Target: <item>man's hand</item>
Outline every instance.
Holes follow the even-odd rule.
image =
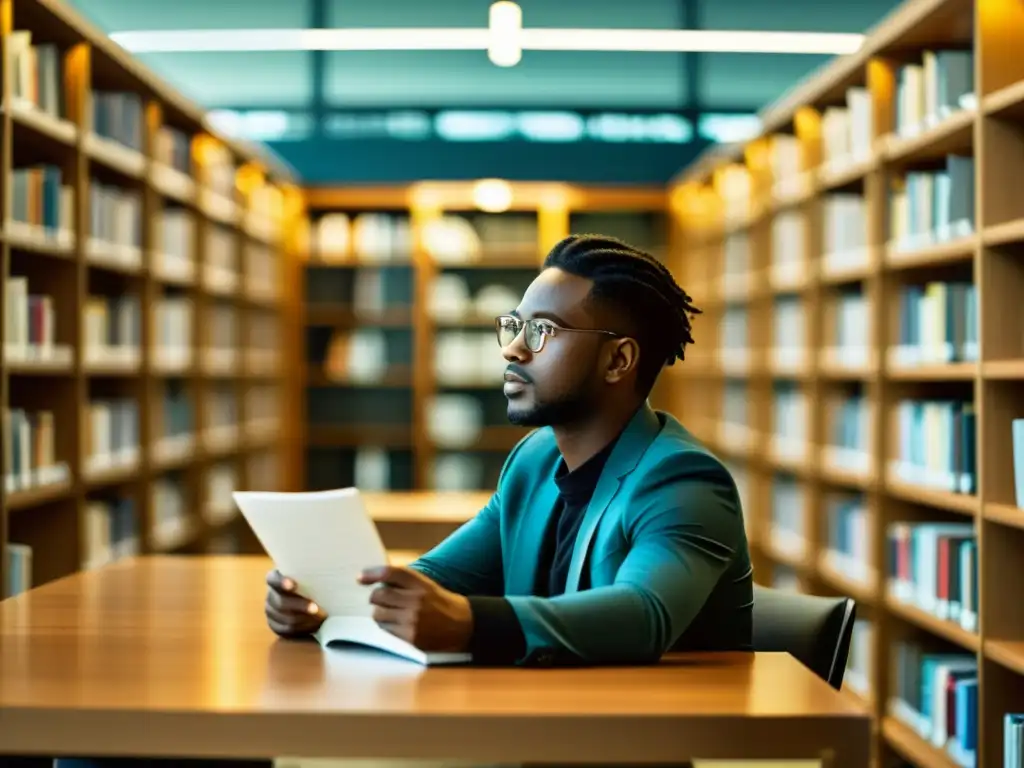
[[[265,612],[269,626],[277,634],[283,637],[298,637],[312,634],[318,630],[325,619],[323,612],[316,604],[296,593],[296,586],[293,580],[283,576],[276,569],[269,572],[266,579],[268,588],[265,604]]]
[[[370,601],[374,606],[373,617],[382,628],[425,651],[448,652],[463,652],[468,648],[473,630],[473,617],[468,598],[446,590],[423,574],[409,567],[381,566],[363,571],[359,582],[366,585],[380,584],[371,594]]]

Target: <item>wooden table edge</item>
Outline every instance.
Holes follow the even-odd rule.
[[[487,714],[455,717],[409,713],[358,713],[190,712],[56,708],[0,708],[0,755],[193,757],[250,759],[288,756],[363,759],[455,759],[517,762],[593,762],[629,764],[679,762],[691,759],[821,759],[825,768],[867,768],[871,722],[867,713],[777,716],[699,714],[685,717],[617,714],[572,716]]]

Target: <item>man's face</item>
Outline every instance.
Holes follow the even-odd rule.
[[[599,403],[602,392],[600,368],[600,347],[612,337],[598,333],[558,332],[543,339],[543,346],[539,352],[532,351],[527,344],[526,328],[501,350],[507,362],[504,390],[508,402],[507,415],[512,424],[531,427],[564,425],[580,420]],[[523,321],[538,319],[563,328],[594,329],[602,327],[583,306],[591,287],[591,281],[554,268],[547,268],[531,283],[513,315]]]

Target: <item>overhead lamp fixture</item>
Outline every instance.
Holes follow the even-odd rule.
[[[207,52],[313,51],[481,50],[502,57],[511,53],[502,47],[506,41],[497,38],[490,28],[348,28],[344,29],[242,29],[123,31],[110,34],[111,39],[132,53]],[[864,40],[863,34],[767,31],[520,28],[515,36],[519,50],[622,52],[673,52],[766,53],[844,55],[858,51]],[[512,11],[498,10],[499,19],[511,19]],[[494,6],[519,6],[499,1]]]
[[[474,203],[479,210],[489,213],[502,213],[509,209],[513,200],[513,190],[509,182],[499,179],[481,179],[473,185],[472,195]]]
[[[502,67],[512,67],[519,63],[522,57],[522,51],[520,39],[522,31],[522,10],[518,4],[509,0],[499,0],[490,6],[489,15],[489,26],[490,40],[488,48],[488,57],[493,64]]]

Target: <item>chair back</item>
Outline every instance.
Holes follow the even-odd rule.
[[[781,590],[755,584],[753,611],[753,643],[755,652],[785,652],[790,654],[837,690],[841,689],[849,654],[856,611],[855,601],[847,597],[821,597]]]

